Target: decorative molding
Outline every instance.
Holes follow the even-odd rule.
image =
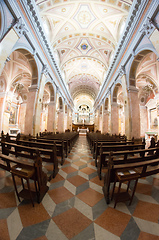
[[[43,45],[46,49],[48,53],[49,57],[50,57],[53,64],[52,64],[55,71],[57,75],[57,77],[61,82],[63,87],[63,91],[68,97],[72,105],[74,105],[72,98],[68,90],[67,89],[66,85],[62,77],[59,66],[57,65],[53,55],[52,50],[47,39],[43,30],[42,25],[40,18],[36,9],[36,5],[34,1],[30,0],[20,0],[22,4],[25,11],[30,16],[28,17],[32,17],[34,21],[32,21],[32,22],[38,33],[38,34],[36,33],[43,43],[45,45]],[[34,53],[37,54],[39,53]]]
[[[119,77],[121,77],[126,74],[125,69],[124,65],[123,67],[122,65],[119,71]]]
[[[34,48],[32,56],[34,57],[37,53],[37,52]]]
[[[9,57],[6,58],[6,63],[11,61],[11,58]]]
[[[119,43],[114,54],[114,57],[111,63],[111,64],[108,69],[107,74],[104,81],[101,89],[98,95],[94,104],[94,107],[97,106],[97,102],[99,101],[100,97],[105,90],[105,86],[110,77],[113,72],[113,70],[117,63],[118,59],[121,54],[123,50],[124,44],[125,43],[127,38],[130,38],[130,34],[131,36],[133,32],[132,30],[132,26],[133,28],[134,24],[136,24],[139,19],[138,16],[143,9],[143,5],[141,0],[136,0],[134,3],[134,5],[130,16],[127,22],[127,26],[124,33],[123,34]],[[142,4],[142,8],[140,7]],[[148,3],[148,0],[147,1]]]
[[[16,22],[15,27],[17,29],[17,33],[18,31],[20,38],[21,36],[26,34],[27,31],[28,33],[28,31],[25,24],[23,22],[21,17],[19,18],[18,18]]]
[[[32,85],[28,88],[29,90],[29,92],[33,92],[38,91],[39,88],[38,85]]]
[[[45,65],[47,64],[43,65],[42,73],[46,75],[48,75],[49,70],[48,69],[47,65]]]
[[[139,92],[139,90],[134,86],[129,86],[128,89],[129,94],[131,92]]]
[[[144,35],[149,36],[150,33],[154,26],[152,23],[152,20],[148,17],[147,16],[146,23],[144,23],[142,29],[139,31],[142,32]]]

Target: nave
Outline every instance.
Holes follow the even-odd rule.
[[[134,240],[155,240],[159,239],[159,230],[158,226],[159,210],[159,174],[142,179],[139,179],[136,191],[131,206],[126,203],[118,203],[115,209],[113,201],[107,206],[102,190],[103,180],[99,180],[94,162],[85,136],[80,135],[65,161],[63,166],[59,166],[60,170],[56,177],[50,181],[48,191],[40,204],[36,203],[34,209],[30,201],[26,201],[18,202],[14,189],[10,173],[0,170],[0,240],[29,240],[33,239],[40,240],[82,240]],[[49,170],[49,165],[45,165],[43,168]]]

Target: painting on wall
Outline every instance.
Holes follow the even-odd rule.
[[[10,112],[11,106],[11,102],[7,101],[6,102],[5,112],[11,113]]]
[[[159,102],[157,102],[157,108],[156,106],[157,110],[157,116],[159,116]]]
[[[156,107],[155,109],[151,109],[150,112],[150,123],[151,129],[152,129],[156,130],[158,127],[157,112]]]
[[[18,107],[12,106],[10,108],[10,115],[9,120],[9,124],[16,124],[17,108]]]

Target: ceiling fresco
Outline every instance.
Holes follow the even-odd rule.
[[[74,0],[37,0],[36,3],[43,22],[44,29],[52,47],[55,56],[71,94],[76,108],[86,99],[88,105],[91,109],[93,107],[93,103],[99,91],[113,56],[116,47],[124,27],[132,2],[131,0],[91,0],[87,1],[81,0],[82,1]]]

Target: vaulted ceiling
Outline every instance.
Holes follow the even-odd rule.
[[[36,0],[36,3],[43,22],[43,24],[47,37],[51,44],[55,56],[60,68],[65,81],[68,86],[76,108],[82,104],[86,103],[91,109],[99,91],[113,56],[116,47],[124,27],[125,22],[132,3],[132,0],[91,0],[87,1],[83,0],[80,1],[76,0]]]

